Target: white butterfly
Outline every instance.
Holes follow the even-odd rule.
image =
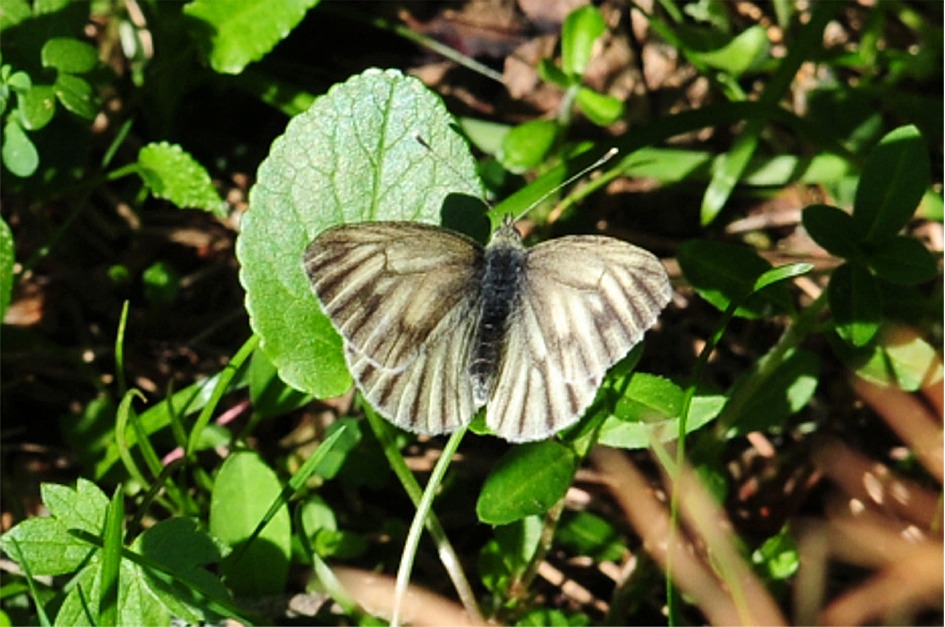
[[[442,228],[409,222],[360,223],[333,227],[316,236],[305,252],[303,264],[322,308],[344,340],[344,355],[356,384],[368,401],[390,422],[410,431],[437,436],[468,424],[485,404],[487,425],[497,436],[513,442],[543,439],[577,422],[593,400],[607,370],[637,344],[671,298],[671,286],[662,264],[651,253],[622,241],[602,236],[559,237],[526,250],[511,219],[506,219],[485,248],[467,237]]]

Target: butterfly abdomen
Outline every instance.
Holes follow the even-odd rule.
[[[527,254],[516,232],[510,226],[499,230],[485,251],[482,284],[481,311],[473,347],[470,368],[474,399],[478,407],[485,404],[491,395],[505,348],[507,330],[511,314],[517,305],[521,290],[523,271]],[[510,233],[503,232],[510,228]]]

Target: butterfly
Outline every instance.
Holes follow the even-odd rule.
[[[611,237],[589,235],[561,237],[526,249],[512,219],[508,216],[485,247],[463,235],[439,227],[409,222],[369,222],[336,226],[321,232],[306,249],[303,264],[321,308],[343,339],[345,360],[359,390],[381,415],[404,430],[431,435],[445,434],[470,423],[479,409],[486,405],[485,424],[498,436],[514,443],[544,439],[577,422],[592,402],[607,370],[639,342],[671,298],[671,286],[662,264],[650,252]]]

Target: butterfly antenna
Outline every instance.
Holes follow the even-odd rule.
[[[464,179],[466,175],[461,173],[445,158],[436,151],[425,139],[419,132],[414,132],[414,139],[439,161],[443,166],[447,168],[460,179]],[[495,208],[484,198],[479,197],[478,200],[480,200],[487,210],[491,212]]]
[[[615,147],[611,147],[605,154],[590,165],[584,168],[547,192],[531,204],[518,216],[514,219],[517,221],[521,219],[537,206],[562,189],[592,171],[600,167],[614,157],[620,151]]]

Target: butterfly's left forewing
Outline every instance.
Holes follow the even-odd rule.
[[[346,362],[361,392],[381,414],[404,429],[432,435],[447,432],[469,422],[476,409],[465,367],[478,320],[479,280],[482,264],[482,249],[473,241],[448,231],[414,223],[381,222],[339,226],[321,233],[305,251],[304,266],[324,312],[344,339]]]
[[[658,259],[646,251],[616,239],[594,236],[565,237],[543,243],[529,250],[519,299],[508,326],[506,347],[495,389],[488,405],[486,418],[488,426],[499,436],[511,441],[527,441],[545,438],[576,422],[593,400],[607,370],[636,345],[670,299],[671,289],[666,273]]]

